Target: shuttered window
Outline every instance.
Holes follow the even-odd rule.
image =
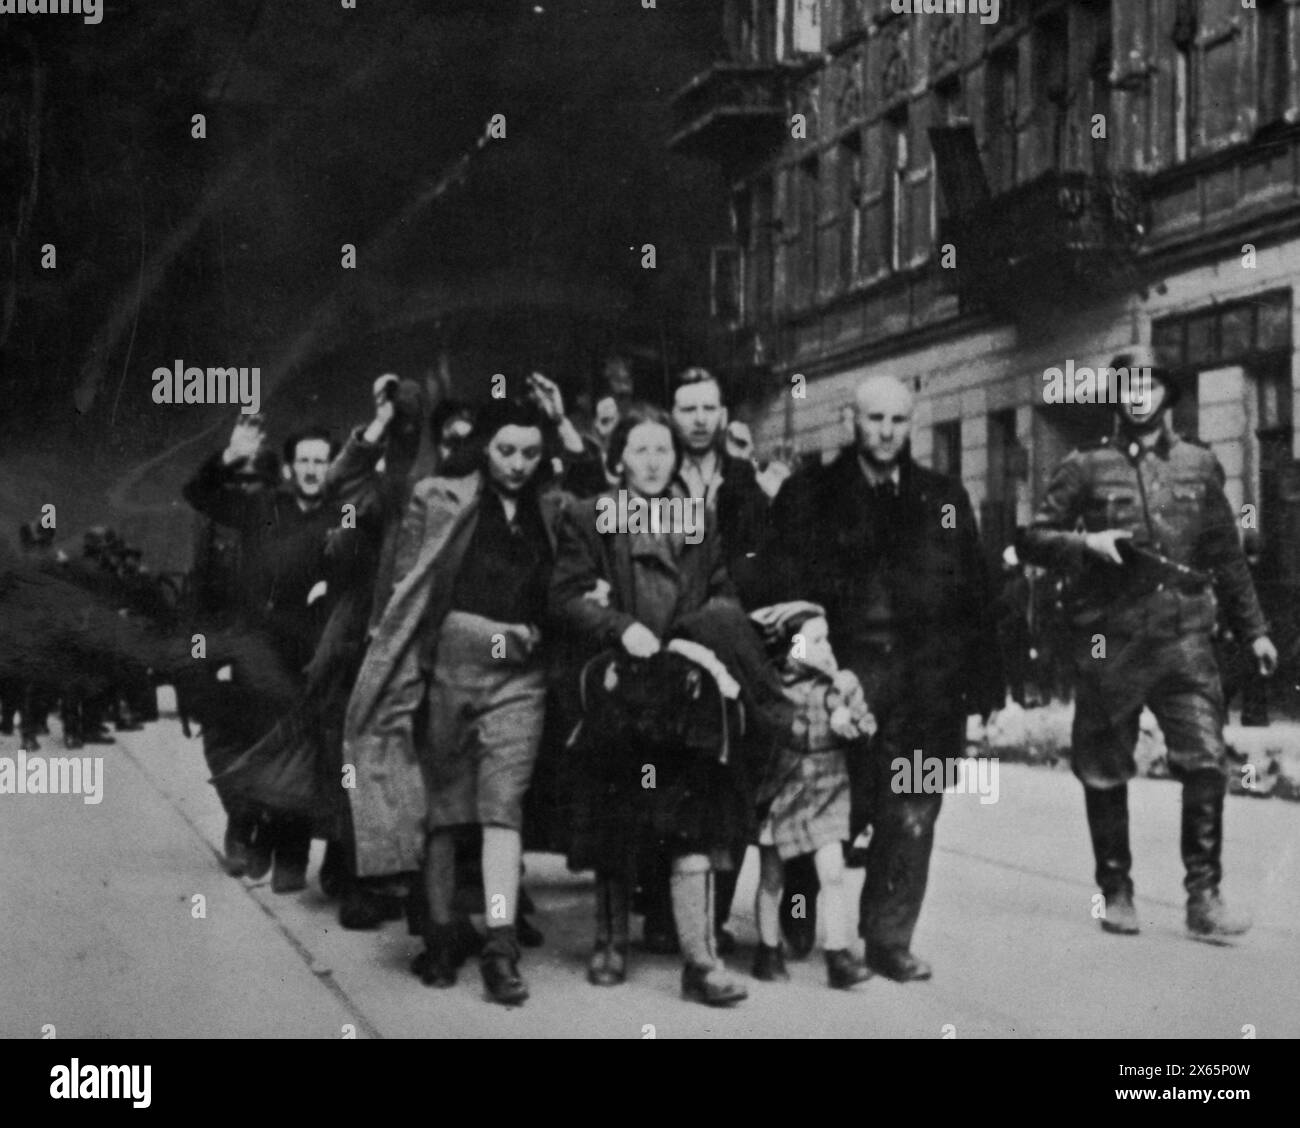
[[[1290,40],[1286,0],[1258,0],[1256,53],[1257,125],[1262,127],[1283,121],[1288,103],[1288,47]]]

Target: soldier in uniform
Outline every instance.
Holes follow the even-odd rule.
[[[1087,816],[1096,859],[1096,879],[1106,900],[1102,929],[1121,934],[1137,933],[1128,828],[1127,781],[1135,775],[1134,752],[1143,704],[1152,708],[1166,739],[1171,773],[1183,783],[1181,850],[1186,869],[1187,925],[1192,937],[1222,944],[1250,926],[1230,914],[1220,897],[1222,829],[1226,776],[1221,683],[1211,641],[1218,598],[1233,629],[1251,648],[1262,674],[1271,675],[1277,660],[1246,564],[1235,515],[1223,491],[1224,473],[1215,455],[1203,445],[1178,437],[1168,416],[1180,388],[1147,347],[1135,347],[1113,358],[1112,368],[1129,371],[1129,394],[1119,396],[1117,434],[1092,448],[1074,451],[1057,467],[1040,508],[1020,545],[1023,559],[1070,572],[1077,581],[1070,608],[1075,629],[1076,705],[1072,736],[1074,772],[1084,785]],[[1148,392],[1143,396],[1132,377],[1149,369]]]

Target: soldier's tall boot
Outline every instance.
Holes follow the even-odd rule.
[[[1130,935],[1139,933],[1139,925],[1133,901],[1133,885],[1130,875],[1132,863],[1129,841],[1127,785],[1122,784],[1114,788],[1100,789],[1085,787],[1085,799],[1088,822],[1096,863],[1095,878],[1105,899],[1105,910],[1100,922],[1103,930],[1112,933]]]
[[[1249,929],[1250,921],[1231,914],[1220,896],[1219,887],[1222,878],[1221,855],[1226,779],[1216,770],[1190,772],[1183,783],[1181,849],[1186,869],[1185,886],[1188,892],[1187,911],[1187,928],[1192,938],[1216,944],[1226,944]]]

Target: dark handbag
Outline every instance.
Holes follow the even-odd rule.
[[[581,739],[590,744],[597,740],[613,749],[624,748],[649,749],[708,757],[723,765],[730,760],[732,737],[743,732],[743,710],[738,703],[729,703],[708,671],[680,654],[662,650],[643,660],[612,649],[595,656],[584,665],[578,680],[582,718],[569,741],[570,747]]]

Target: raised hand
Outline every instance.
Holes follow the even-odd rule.
[[[237,462],[251,460],[258,454],[265,441],[264,423],[260,416],[241,416],[233,428],[228,445],[223,455],[223,464],[231,465]]]
[[[542,374],[535,372],[528,377],[528,388],[533,399],[552,422],[557,422],[564,417],[564,407],[562,394],[558,386]]]

